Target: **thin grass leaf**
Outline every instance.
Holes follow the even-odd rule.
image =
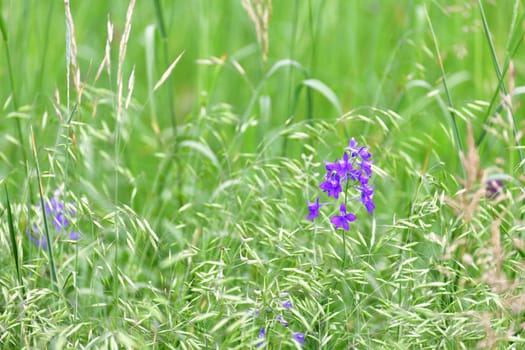
[[[302,84],[318,92],[326,98],[332,105],[335,108],[339,115],[343,114],[341,106],[336,94],[325,84],[321,81],[316,79],[307,79],[303,80]]]
[[[280,70],[286,67],[293,67],[301,71],[305,76],[305,78],[308,78],[308,73],[306,69],[298,62],[294,60],[288,59],[284,59],[278,61],[270,68],[261,81],[256,87],[248,104],[248,106],[243,114],[242,121],[245,122],[247,121],[249,116],[255,103],[259,97],[259,95],[266,83],[269,78],[270,78]]]
[[[444,67],[442,58],[440,52],[437,38],[428,11],[427,7],[425,5],[425,13],[431,34],[433,39],[435,51],[438,58],[438,63],[440,70],[444,88],[445,94],[446,95],[449,108],[449,114],[451,118],[457,149],[458,147],[458,156],[463,150],[463,149],[455,114],[453,111],[454,106],[452,100],[450,91],[447,83],[447,79]]]
[[[34,133],[32,127],[30,129],[32,146],[35,165],[37,176],[38,187],[39,191],[40,203],[44,224],[44,228],[45,236],[47,240],[48,244],[47,245],[48,255],[50,265],[52,285],[55,290],[58,288],[58,283],[57,276],[54,259],[53,250],[53,243],[50,237],[48,224],[47,215],[45,208],[44,197],[44,192],[42,183],[41,179],[39,163],[37,153],[37,148]]]
[[[180,148],[189,148],[194,150],[203,155],[210,160],[210,161],[216,168],[220,169],[220,164],[216,156],[210,148],[206,145],[202,143],[195,141],[190,140],[186,140],[181,142],[180,143]]]
[[[478,0],[478,3],[483,26],[484,32],[490,49],[493,66],[497,76],[498,80],[498,87],[505,96],[507,96],[508,92],[503,81],[503,75],[498,62],[496,54],[496,50],[494,44],[490,31],[486,17],[483,5],[481,0]],[[517,125],[516,120],[514,114],[510,108],[507,110],[510,114],[512,121],[514,140],[517,144],[519,146]],[[518,151],[520,159],[520,164],[524,159],[525,155],[523,150],[521,147],[518,147]],[[519,44],[523,41],[520,39]]]
[[[24,298],[25,292],[25,288],[21,277],[19,257],[18,251],[18,247],[16,239],[16,234],[13,222],[12,210],[8,192],[7,186],[8,185],[4,184],[4,188],[6,199],[6,203],[8,220],[8,224],[9,232],[12,248],[13,260],[14,260],[17,278],[19,285],[22,289],[22,299]]]

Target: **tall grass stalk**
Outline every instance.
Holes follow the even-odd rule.
[[[160,175],[170,171],[172,165],[175,165],[176,171],[179,172],[182,166],[178,152],[179,139],[178,134],[178,126],[177,119],[174,107],[174,103],[175,99],[174,94],[174,83],[172,78],[167,78],[167,95],[168,107],[173,137],[171,145],[171,151],[167,162],[164,163],[166,167],[158,170]],[[165,66],[168,67],[169,63],[169,45],[167,31],[165,23],[164,14],[160,0],[154,0],[155,13],[162,42],[162,55]],[[180,207],[183,205],[182,188],[182,183],[181,179],[177,177],[176,181],[177,195]],[[159,181],[160,185],[155,193],[160,194],[159,190],[163,188],[164,184],[163,181]]]
[[[37,151],[37,147],[34,134],[32,126],[30,130],[31,138],[31,142],[38,185],[39,193],[40,209],[41,209],[44,225],[44,231],[45,237],[47,241],[47,249],[51,275],[51,280],[52,288],[56,291],[58,291],[58,279],[55,264],[53,249],[53,242],[49,233],[49,227],[47,217],[43,185],[42,182],[40,168]]]
[[[483,27],[487,42],[489,46],[493,65],[496,75],[498,79],[498,88],[504,96],[508,96],[508,98],[513,98],[509,94],[503,80],[504,75],[501,70],[497,59],[496,52],[494,44],[487,21],[482,1],[478,0],[478,4],[482,21]],[[512,120],[512,128],[514,139],[513,141],[517,143],[516,147],[519,155],[520,163],[525,170],[525,163],[523,163],[524,157],[524,152],[523,148],[519,145],[518,132],[518,128],[517,121],[511,108],[508,108],[508,112]],[[523,39],[523,35],[521,35],[518,44],[522,44],[521,43]],[[506,58],[506,62],[510,61],[510,57]],[[514,9],[514,14],[516,14],[516,9]]]
[[[441,73],[441,77],[448,105],[448,111],[451,119],[453,131],[455,138],[455,144],[458,151],[458,155],[463,152],[463,148],[460,135],[453,104],[450,90],[447,83],[447,79],[438,43],[438,40],[433,27],[432,22],[428,13],[427,7],[425,5],[425,13],[426,17],[432,37],[439,68]]]
[[[15,265],[15,269],[17,277],[18,284],[22,291],[21,298],[23,300],[26,293],[24,284],[22,278],[20,266],[20,261],[18,247],[18,241],[16,236],[16,232],[13,221],[13,217],[12,213],[11,204],[8,193],[7,184],[4,183],[4,189],[6,201],[7,214],[8,220],[8,227],[11,244],[13,259]]]
[[[125,23],[123,32],[119,46],[116,82],[116,103],[115,118],[114,141],[114,164],[115,168],[114,179],[114,218],[115,240],[115,251],[112,269],[113,275],[113,302],[114,306],[118,306],[121,284],[121,280],[119,262],[119,251],[121,235],[120,217],[120,201],[119,196],[121,157],[120,158],[121,147],[120,143],[121,139],[120,135],[121,131],[125,108],[124,101],[124,66],[127,48],[131,32],[132,20],[135,4],[135,0],[130,0],[127,11]]]

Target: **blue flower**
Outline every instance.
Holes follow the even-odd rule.
[[[302,333],[294,333],[293,335],[293,339],[296,340],[301,346],[304,343],[305,339],[305,335]]]
[[[258,309],[250,308],[249,310],[248,308],[248,313],[249,313],[251,318],[255,318],[255,317],[259,316],[259,311]]]
[[[288,309],[292,308],[292,304],[290,300],[286,300],[288,301],[284,301],[282,305],[284,307],[287,309]]]
[[[68,236],[70,240],[77,241],[80,237],[79,233],[74,231],[70,232]]]
[[[28,226],[26,232],[26,233],[30,240],[34,243],[37,248],[42,249],[47,249],[47,245],[48,243],[46,237],[40,233],[36,224],[32,225],[31,233]]]
[[[336,199],[338,199],[339,195],[342,191],[342,188],[340,182],[340,176],[335,172],[326,175],[326,181],[320,184],[320,189],[327,193],[327,195]]]
[[[352,158],[354,158],[358,156],[362,159],[364,160],[368,160],[371,156],[366,147],[365,146],[361,147],[357,147],[357,141],[353,138],[350,139],[349,146],[346,148],[350,150]]]
[[[259,339],[263,339],[264,340],[266,333],[266,331],[264,327],[263,326],[260,330],[258,337]],[[257,346],[260,347],[265,343],[262,341],[260,342],[259,342]]]
[[[348,175],[353,173],[355,170],[348,156],[348,153],[344,152],[342,160],[336,159],[335,163],[326,163],[325,167],[327,171],[327,176],[334,173],[339,176],[342,181],[346,181]]]
[[[70,224],[70,219],[76,215],[76,212],[72,203],[66,204],[60,199],[62,189],[60,188],[55,191],[54,196],[47,200],[44,204],[45,213],[49,220],[53,225],[57,233],[67,232]],[[30,231],[27,227],[26,233],[31,241],[34,243],[37,248],[46,249],[48,242],[42,231],[42,225],[41,221],[38,225],[34,223]],[[80,234],[75,231],[71,231],[66,234],[68,238],[75,241],[80,238]]]
[[[340,211],[341,215],[336,215],[332,217],[331,222],[338,228],[349,229],[349,223],[356,219],[355,214],[346,212],[346,203],[350,200],[359,200],[371,216],[375,208],[375,204],[373,200],[374,190],[374,186],[369,185],[369,181],[372,175],[372,162],[371,155],[366,146],[359,146],[356,140],[352,138],[342,157],[334,162],[326,162],[325,166],[326,170],[325,179],[319,186],[322,191],[326,193],[328,197],[339,199],[339,195],[343,192],[343,186],[346,190],[344,197],[344,202],[340,207]],[[325,204],[320,203],[319,196],[314,203],[308,203],[308,212],[307,219],[312,221],[319,216],[319,208]],[[359,191],[359,196],[353,196],[348,190]]]
[[[349,223],[355,221],[356,219],[356,215],[352,213],[346,213],[346,207],[344,203],[340,205],[340,211],[341,215],[332,216],[331,223],[334,224],[336,229],[341,228],[342,228],[346,231],[350,230],[349,229]]]
[[[502,180],[498,179],[491,179],[486,181],[486,196],[490,199],[494,199],[496,198],[503,193],[504,187],[504,183]]]
[[[374,208],[375,210],[375,205],[373,201],[373,188],[367,186],[367,184],[364,184],[359,188],[361,192],[361,201],[367,210],[370,215],[372,215]]]
[[[277,319],[278,319],[282,326],[287,327],[288,327],[289,323],[281,316],[283,315],[278,315]]]
[[[317,218],[319,215],[319,207],[320,209],[319,197],[317,197],[315,202],[313,203],[309,203],[308,206],[309,213],[307,217],[307,220],[311,220],[313,222],[315,218]]]
[[[59,198],[60,192],[58,189],[55,193],[54,197],[50,198],[48,202],[45,203],[45,207],[47,215],[53,219],[51,221],[55,227],[56,231],[59,232],[66,229],[70,222],[67,216],[72,216],[76,213],[71,204],[69,206],[66,211],[66,206]]]

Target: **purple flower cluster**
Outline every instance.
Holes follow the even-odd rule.
[[[76,215],[76,211],[72,203],[64,203],[60,198],[62,190],[59,188],[54,193],[53,197],[46,201],[44,206],[47,218],[53,225],[57,233],[67,232],[68,239],[76,241],[81,237],[77,231],[67,231],[70,224],[70,219]],[[30,240],[34,243],[37,248],[46,249],[48,243],[41,226],[34,222],[31,229],[27,228],[26,233]],[[37,212],[41,212],[40,208]]]
[[[292,338],[302,346],[305,341],[305,334],[297,332],[292,332]],[[266,337],[266,328],[262,327],[259,332],[258,337],[259,341],[257,345],[259,347],[264,347],[264,341]],[[284,318],[282,314],[279,314],[276,318],[282,326],[288,328],[289,324]],[[282,305],[286,310],[290,310],[292,307],[291,301],[287,300],[282,303]],[[253,313],[253,310],[250,311],[256,316],[260,315],[257,309]],[[267,311],[271,311],[271,309],[267,309]]]
[[[339,207],[340,215],[335,215],[331,218],[331,222],[336,229],[341,228],[348,232],[350,222],[356,221],[356,214],[347,211],[346,203],[349,198],[348,191],[352,190],[359,193],[358,199],[364,206],[371,216],[376,206],[373,201],[374,188],[368,183],[372,175],[372,163],[371,156],[366,146],[359,147],[354,138],[352,138],[341,159],[336,159],[334,163],[326,162],[325,166],[326,170],[325,179],[318,187],[329,196],[337,200],[345,188],[345,202],[341,203]],[[315,202],[308,204],[308,211],[307,220],[315,221],[313,220],[319,216],[319,211],[320,207],[328,203],[320,203],[320,199],[318,196]]]

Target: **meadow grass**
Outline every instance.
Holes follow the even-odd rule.
[[[183,1],[17,1],[0,2],[1,81],[0,200],[0,349],[12,349],[520,349],[525,347],[524,235],[522,118],[524,5],[521,0],[502,2],[373,1],[271,0]],[[347,208],[358,215],[348,231],[337,229],[330,223],[338,208],[318,187],[324,179],[325,163],[340,158],[352,137],[371,152],[375,210],[370,216],[358,201],[347,201]],[[307,221],[308,206],[318,195],[325,204],[314,222]]]

